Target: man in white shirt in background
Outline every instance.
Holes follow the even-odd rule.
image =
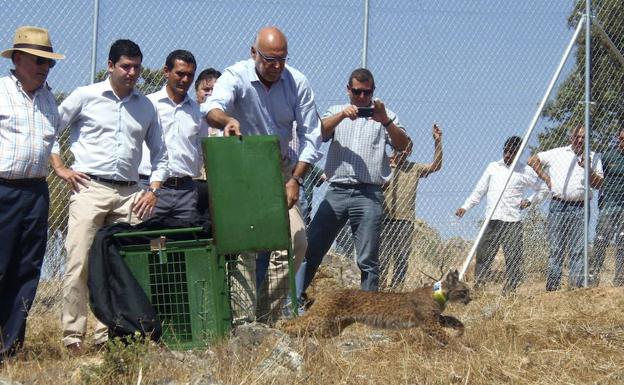
[[[203,164],[201,144],[201,138],[208,136],[208,126],[200,111],[199,104],[188,96],[188,91],[193,82],[196,69],[196,60],[191,52],[184,50],[175,50],[167,56],[163,72],[167,82],[161,90],[147,96],[157,109],[159,115],[168,156],[169,178],[161,184],[159,198],[152,215],[167,216],[185,220],[191,220],[197,217],[198,192],[196,183],[193,178],[199,177]],[[143,156],[139,169],[140,185],[144,188],[148,188],[152,170],[150,159],[150,151],[144,143]]]
[[[548,222],[548,235],[550,247],[546,287],[547,291],[559,290],[566,250],[569,254],[569,270],[568,283],[570,287],[581,287],[583,283],[583,239],[584,197],[584,178],[585,172],[584,145],[585,127],[577,126],[571,130],[571,145],[540,152],[530,157],[528,163],[542,180],[546,183],[552,195],[549,207]],[[599,188],[603,180],[603,172],[601,160],[590,151],[590,178],[589,185],[593,188]],[[588,194],[591,200],[591,188]]]
[[[195,88],[196,96],[196,101],[200,104],[204,103],[206,99],[212,95],[216,81],[221,76],[221,72],[211,67],[210,68],[202,70],[198,76],[194,84]]]
[[[522,220],[521,210],[531,205],[531,200],[523,198],[527,187],[539,192],[540,184],[537,175],[528,165],[518,162],[506,187],[502,197],[489,223],[477,248],[475,272],[476,286],[482,286],[491,279],[491,266],[501,245],[505,256],[506,277],[503,294],[514,292],[523,279],[523,258]],[[470,209],[478,204],[485,194],[486,198],[486,217],[491,213],[502,190],[509,173],[510,168],[523,140],[517,136],[512,136],[505,141],[503,152],[503,159],[489,164],[473,191],[460,208],[456,210],[456,215],[461,218]]]
[[[70,129],[70,148],[75,160],[71,168],[66,168],[56,146],[51,155],[51,162],[56,174],[67,182],[73,190],[69,205],[68,231],[66,239],[67,261],[64,282],[64,294],[61,318],[63,330],[63,343],[72,354],[84,354],[83,342],[87,327],[88,301],[87,274],[87,260],[89,251],[97,230],[106,224],[122,222],[137,223],[146,216],[150,215],[156,203],[161,183],[167,176],[167,156],[157,111],[151,102],[134,87],[141,73],[142,54],[138,45],[129,40],[118,40],[110,47],[108,63],[108,78],[101,82],[78,88],[69,95],[58,108],[60,119],[59,127]],[[138,171],[144,140],[151,151],[152,170],[150,188],[142,192],[137,183],[139,178]],[[95,332],[95,345],[100,346],[108,340],[107,327],[98,321]]]

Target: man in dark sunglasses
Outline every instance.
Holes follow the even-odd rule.
[[[324,141],[331,141],[325,164],[325,172],[329,186],[325,198],[321,203],[308,229],[308,247],[305,258],[296,276],[298,298],[300,302],[324,257],[342,228],[349,219],[357,255],[357,263],[361,271],[361,290],[377,291],[379,284],[378,255],[382,225],[383,203],[382,185],[389,181],[391,174],[389,158],[386,152],[386,144],[396,151],[406,150],[410,140],[395,113],[387,109],[381,100],[373,98],[375,84],[372,72],[361,67],[351,73],[347,87],[350,104],[331,106],[322,118],[322,135]]]
[[[49,197],[46,179],[48,172],[48,162],[55,138],[58,134],[57,125],[59,119],[55,99],[46,81],[50,69],[55,64],[54,59],[63,59],[64,55],[53,52],[47,29],[37,27],[23,26],[16,29],[13,47],[1,52],[2,57],[11,59],[15,67],[8,76],[0,78],[0,191],[0,303],[0,364],[5,357],[13,355],[23,344],[26,326],[26,318],[36,293],[47,242]]]

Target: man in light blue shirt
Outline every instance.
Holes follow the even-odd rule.
[[[70,169],[66,168],[56,148],[50,159],[55,172],[71,186],[73,193],[70,197],[68,231],[66,239],[67,261],[64,283],[64,293],[62,314],[63,342],[71,353],[80,354],[84,352],[83,341],[87,326],[88,301],[87,276],[87,257],[96,232],[102,225],[119,222],[139,223],[140,219],[150,214],[155,206],[161,182],[167,179],[167,157],[157,112],[151,101],[134,88],[140,75],[142,56],[139,46],[129,40],[118,40],[111,46],[108,63],[108,78],[101,82],[78,88],[67,97],[59,107],[60,127],[70,127],[70,148],[76,160]],[[141,191],[137,183],[139,176],[138,171],[144,140],[151,152],[152,171],[149,191]],[[98,322],[95,334],[95,343],[100,346],[108,339],[106,326]]]
[[[162,184],[158,201],[154,209],[153,215],[167,216],[191,221],[197,217],[198,192],[196,184],[193,178],[200,176],[200,171],[203,166],[200,138],[208,136],[208,128],[206,120],[202,118],[198,103],[189,97],[188,91],[193,82],[196,68],[196,60],[191,52],[183,50],[175,50],[167,56],[163,72],[167,82],[161,90],[147,96],[157,109],[159,115],[167,149],[169,176]],[[140,186],[147,189],[152,171],[150,159],[151,152],[144,144],[143,158],[139,167]]]
[[[379,284],[378,254],[383,212],[383,202],[382,185],[390,180],[391,172],[387,147],[401,152],[406,148],[410,140],[396,115],[385,107],[379,99],[373,100],[375,85],[372,73],[368,69],[360,68],[351,73],[347,86],[347,91],[350,97],[350,104],[332,106],[324,116],[322,122],[323,141],[331,141],[326,160],[325,171],[329,185],[325,198],[320,204],[308,229],[309,245],[305,258],[297,274],[297,296],[300,301],[311,282],[322,260],[345,223],[349,220],[357,254],[357,264],[361,271],[361,290],[377,291]]]
[[[319,150],[321,126],[314,99],[314,94],[305,76],[297,70],[287,65],[288,45],[286,37],[277,27],[267,27],[260,30],[251,49],[251,59],[239,62],[226,69],[215,85],[212,96],[201,107],[210,126],[225,130],[223,135],[278,135],[280,139],[280,148],[282,156],[282,168],[285,184],[296,269],[303,258],[307,245],[304,224],[298,202],[299,190],[303,183],[303,178],[310,165],[320,158]],[[273,314],[279,307],[279,303],[288,291],[287,257],[285,253],[273,253],[269,273],[269,299]],[[298,156],[289,155],[289,144],[293,138],[293,125],[296,132],[298,147]],[[261,271],[267,268],[268,261],[264,260],[257,268]],[[263,280],[263,274],[258,275]]]

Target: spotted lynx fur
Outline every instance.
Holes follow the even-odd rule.
[[[346,327],[357,322],[373,327],[389,329],[400,329],[420,327],[431,336],[445,346],[448,342],[448,336],[442,327],[449,327],[458,330],[460,335],[463,334],[464,326],[456,317],[441,315],[444,308],[444,300],[435,300],[433,286],[428,285],[409,292],[401,293],[379,292],[371,292],[349,289],[340,289],[323,293],[313,304],[303,316],[284,322],[280,328],[287,333],[296,336],[312,335],[320,337],[331,337],[339,335]],[[467,285],[460,281],[456,270],[448,273],[442,283],[439,291],[448,302],[459,302],[465,304],[470,303],[469,290]]]

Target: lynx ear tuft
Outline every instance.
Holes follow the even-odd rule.
[[[445,281],[448,284],[446,285],[452,286],[456,285],[459,281],[459,274],[457,269],[453,270],[451,270],[447,273]]]

